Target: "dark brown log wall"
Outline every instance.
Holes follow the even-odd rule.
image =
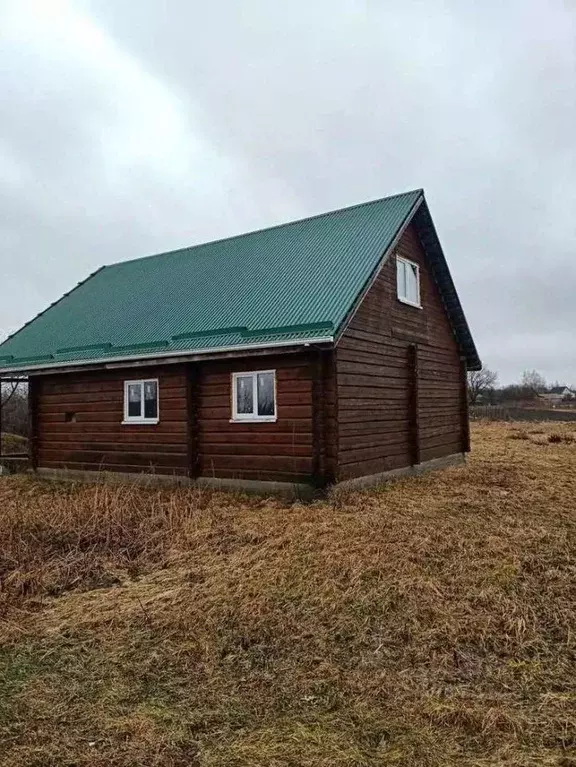
[[[272,481],[297,482],[310,481],[317,465],[313,437],[315,430],[313,419],[313,382],[318,363],[316,351],[308,354],[292,354],[200,363],[199,392],[197,421],[199,425],[198,443],[200,475],[205,476]],[[270,423],[231,422],[231,378],[233,372],[267,370],[276,369],[277,387],[277,421]]]
[[[185,367],[172,365],[159,368],[136,368],[119,371],[83,372],[32,378],[32,385],[35,395],[38,435],[35,448],[39,467],[84,470],[107,470],[121,472],[135,472],[150,471],[158,473],[185,475],[188,471],[187,378]],[[123,425],[124,380],[159,378],[160,422],[156,425]],[[75,422],[66,422],[65,417],[67,412],[75,414]]]
[[[333,447],[328,446],[328,437],[334,430],[333,410],[327,407],[335,398],[332,354],[313,351],[305,354],[296,353],[195,363],[188,365],[55,375],[34,378],[32,386],[37,404],[37,430],[36,451],[39,467],[128,472],[152,471],[157,473],[290,482],[315,481],[322,483],[326,472],[334,473],[336,457]],[[231,422],[232,372],[275,369],[277,380],[277,421],[272,423]],[[156,425],[123,425],[124,380],[159,378],[160,422]],[[66,413],[74,413],[75,421],[66,423]],[[314,411],[313,395],[319,405]]]
[[[424,461],[466,450],[466,420],[463,371],[460,355],[440,294],[427,266],[424,253],[413,227],[409,226],[400,239],[396,253],[420,265],[421,309],[401,303],[397,298],[395,257],[390,258],[371,287],[339,342],[336,353],[338,404],[338,478],[343,479],[377,473],[414,464],[415,456]],[[412,376],[417,369],[417,390]]]

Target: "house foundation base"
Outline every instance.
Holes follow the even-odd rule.
[[[432,471],[457,466],[465,465],[465,453],[457,453],[437,458],[416,465],[399,468],[376,474],[362,476],[340,482],[335,487],[342,490],[357,490],[373,488],[392,480],[405,477],[416,476]]]
[[[278,496],[290,499],[310,500],[319,494],[319,490],[310,484],[209,477],[202,477],[191,479],[185,476],[147,473],[130,473],[103,471],[89,471],[65,469],[39,468],[35,471],[41,477],[56,481],[71,481],[89,483],[131,484],[140,486],[151,487],[179,486],[202,487],[218,490],[263,495]]]
[[[184,476],[146,473],[129,473],[102,471],[88,471],[65,469],[38,468],[35,473],[44,478],[57,481],[72,481],[90,483],[131,484],[150,487],[179,486],[202,487],[219,490],[281,497],[292,500],[312,500],[325,495],[325,491],[310,484],[209,477],[200,477],[194,480]],[[420,475],[427,472],[465,464],[465,456],[462,452],[426,461],[418,465],[400,468],[376,474],[364,476],[343,481],[331,487],[334,491],[351,491],[373,488],[395,479]]]

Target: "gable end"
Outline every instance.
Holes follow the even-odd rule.
[[[412,228],[425,255],[431,276],[436,284],[455,338],[468,370],[480,370],[482,365],[444,255],[423,193],[397,232],[378,265],[358,296],[349,314],[336,335],[335,345],[337,345],[384,268],[395,251],[408,227]]]

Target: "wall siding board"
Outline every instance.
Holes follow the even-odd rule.
[[[298,482],[311,481],[315,469],[314,454],[314,433],[319,431],[313,420],[313,380],[318,363],[314,353],[285,355],[272,355],[256,359],[232,359],[202,363],[198,405],[198,441],[200,475],[227,478],[268,480]],[[276,369],[278,421],[257,423],[231,422],[231,379],[234,372]]]
[[[200,362],[188,365],[144,368],[137,370],[96,371],[36,378],[38,430],[38,463],[40,467],[131,472],[150,471],[169,474],[298,482],[309,481],[329,464],[335,465],[334,449],[327,444],[318,445],[320,460],[314,464],[313,373],[326,376],[326,404],[334,405],[335,387],[324,370],[331,371],[332,352],[319,368],[317,354],[307,353]],[[232,372],[276,369],[278,422],[273,423],[231,423],[231,384]],[[156,425],[123,425],[124,380],[159,378],[160,422]],[[326,419],[316,423],[316,435],[332,434],[334,430],[331,420],[332,411],[329,407]],[[75,412],[76,421],[66,423],[66,412]]]
[[[105,470],[128,472],[152,471],[158,473],[184,475],[188,472],[186,373],[184,366],[165,367],[143,368],[137,371],[131,370],[98,371],[33,378],[37,392],[38,428],[37,453],[39,467]],[[140,380],[157,377],[159,384],[160,422],[156,425],[123,425],[124,380]],[[76,413],[76,421],[67,423],[64,418],[67,411]]]
[[[336,351],[336,372],[338,396],[338,479],[342,480],[408,466],[416,460],[423,461],[466,450],[463,408],[463,371],[458,347],[439,292],[426,263],[425,253],[411,224],[403,234],[396,249],[397,254],[417,263],[420,267],[422,310],[398,302],[396,288],[396,265],[394,256],[387,261],[339,341]],[[411,372],[414,368],[414,358],[410,348],[417,343],[417,399]]]

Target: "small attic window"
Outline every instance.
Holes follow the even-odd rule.
[[[396,257],[397,267],[397,293],[398,299],[402,302],[421,309],[420,290],[420,281],[419,268],[418,264],[398,256]]]
[[[68,423],[72,423],[76,422],[77,419],[76,412],[71,411],[67,411],[66,413],[65,411],[65,422]]]

